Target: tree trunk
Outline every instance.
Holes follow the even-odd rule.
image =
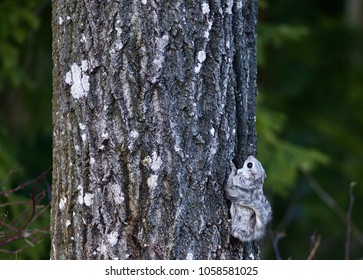
[[[257,0],[197,1],[163,0],[53,1],[53,49],[54,71],[53,123],[54,127],[53,190],[51,228],[52,242],[51,259],[258,259],[258,246],[255,242],[242,244],[229,234],[229,208],[224,189],[230,170],[229,161],[234,159],[239,167],[244,158],[256,153],[255,112],[256,82],[256,34]]]
[[[347,23],[351,24],[353,26],[363,29],[363,5],[362,0],[346,0],[345,3],[345,16]]]

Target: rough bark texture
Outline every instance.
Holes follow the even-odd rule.
[[[54,131],[53,188],[51,231],[52,239],[51,259],[241,259],[258,258],[258,245],[254,243],[241,244],[228,233],[229,206],[223,190],[229,173],[229,161],[234,159],[238,168],[245,157],[256,153],[255,110],[256,84],[256,34],[257,0],[196,1],[162,0],[129,0],[57,1],[53,0],[53,42],[54,79],[53,117]]]

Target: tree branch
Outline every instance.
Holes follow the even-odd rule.
[[[308,181],[310,186],[317,194],[336,214],[342,221],[347,227],[348,225],[348,220],[347,215],[344,211],[337,203],[321,186],[307,171],[303,171],[304,174]],[[363,235],[362,233],[352,221],[351,223],[351,231],[353,235],[360,244],[363,245]]]
[[[356,185],[356,182],[351,182],[350,185],[349,190],[349,194],[350,202],[348,211],[347,216],[347,231],[346,235],[345,252],[345,259],[348,260],[349,258],[350,241],[350,237],[352,228],[352,222],[351,218],[354,202],[355,199],[353,193],[353,189]]]

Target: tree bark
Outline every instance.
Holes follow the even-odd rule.
[[[363,4],[361,0],[346,0],[345,3],[345,16],[347,23],[352,25],[353,26],[363,29]]]
[[[229,208],[224,189],[230,170],[228,162],[234,158],[238,168],[247,156],[256,154],[255,103],[256,91],[256,32],[257,0],[197,1],[165,0],[53,1],[53,53],[54,69],[53,124],[54,128],[53,153],[53,193],[51,218],[51,259],[257,259],[259,254],[257,242],[242,244],[229,234]]]

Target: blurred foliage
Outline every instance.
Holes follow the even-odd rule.
[[[319,164],[324,164],[328,163],[328,157],[317,150],[318,149],[308,148],[283,139],[281,134],[286,122],[286,116],[282,113],[270,110],[260,101],[257,112],[258,118],[257,125],[257,129],[260,133],[259,142],[259,150],[258,150],[261,160],[266,163],[265,167],[267,172],[269,184],[275,194],[285,196],[291,192],[297,179],[300,170],[311,171]]]
[[[312,177],[339,207],[347,211],[349,204],[348,186],[353,181],[359,182],[354,191],[355,199],[352,218],[358,229],[363,229],[363,222],[359,215],[363,210],[363,194],[361,165],[363,157],[362,133],[363,129],[363,83],[362,30],[355,26],[348,26],[344,21],[344,0],[303,1],[259,0],[258,45],[258,57],[259,69],[258,80],[259,90],[257,116],[257,127],[259,138],[258,156],[267,170],[266,191],[272,203],[274,212],[270,237],[283,232],[287,235],[279,241],[278,247],[281,258],[306,259],[311,249],[311,236],[321,236],[321,241],[316,255],[317,259],[343,259],[346,236],[346,226],[334,211],[312,187]],[[52,72],[51,51],[51,0],[0,0],[0,126],[0,182],[14,169],[21,168],[22,172],[18,172],[0,185],[0,190],[36,177],[51,165],[51,76]],[[41,243],[20,253],[16,258],[49,258],[49,241]],[[350,258],[363,258],[363,245],[352,235]],[[267,236],[262,251],[265,258],[275,259],[271,239]],[[33,225],[43,227],[49,216],[45,216]],[[19,197],[10,195],[6,200],[13,203]],[[10,258],[0,254],[0,258]]]
[[[36,177],[51,166],[51,88],[52,83],[51,38],[51,0],[0,0],[0,141],[0,191],[14,187]],[[16,203],[22,198],[30,199],[30,191],[26,190],[18,194],[0,198],[0,203],[9,203],[13,206],[0,207],[0,217],[7,216],[4,222],[12,222],[17,221],[15,215],[24,209]],[[21,259],[49,259],[49,240],[32,246],[14,256],[0,252],[0,259],[16,258]],[[47,212],[32,223],[31,227],[27,227],[27,231],[43,227],[49,223],[49,213]],[[20,240],[0,249],[15,250],[22,246]],[[0,224],[0,231],[5,229]]]
[[[309,35],[309,30],[304,26],[292,26],[284,24],[267,24],[261,21],[258,25],[258,35],[259,35],[257,43],[258,55],[257,60],[258,58],[258,64],[262,67],[265,63],[265,56],[268,54],[265,54],[265,50],[268,51],[265,46],[269,45],[276,48],[280,47],[287,42],[292,41],[298,42],[300,40],[305,36]]]
[[[18,86],[22,84],[31,83],[28,76],[24,71],[23,67],[24,61],[22,61],[22,47],[28,39],[30,30],[35,30],[39,25],[39,19],[33,12],[35,6],[38,1],[11,1],[9,0],[0,2],[0,16],[1,20],[0,31],[0,90],[1,90],[10,86]]]
[[[49,167],[51,163],[51,105],[51,83],[52,72],[51,49],[51,29],[50,25],[51,13],[51,4],[49,0],[1,0],[0,5],[0,96],[2,101],[0,105],[0,175],[7,174],[13,168],[22,167],[22,178],[18,177],[14,183],[19,183],[40,173]]]
[[[344,259],[347,226],[336,213],[336,208],[341,208],[346,213],[349,207],[349,184],[355,180],[358,184],[354,190],[355,202],[353,209],[352,219],[359,231],[363,230],[363,221],[358,216],[363,210],[362,166],[363,152],[362,134],[363,130],[363,57],[362,31],[360,26],[348,25],[345,21],[344,1],[296,1],[264,1],[260,2],[258,30],[258,56],[259,68],[258,83],[260,93],[258,99],[257,126],[259,138],[258,154],[267,171],[266,190],[273,204],[274,218],[271,226],[272,234],[265,240],[264,257],[275,259],[271,239],[283,232],[286,236],[280,240],[278,247],[282,258],[306,259],[311,249],[311,236],[321,236],[321,241],[315,257],[319,259]],[[350,257],[354,259],[363,258],[363,244],[356,237],[351,236]],[[314,190],[314,184],[325,191],[329,199]],[[329,205],[326,201],[334,202]]]

